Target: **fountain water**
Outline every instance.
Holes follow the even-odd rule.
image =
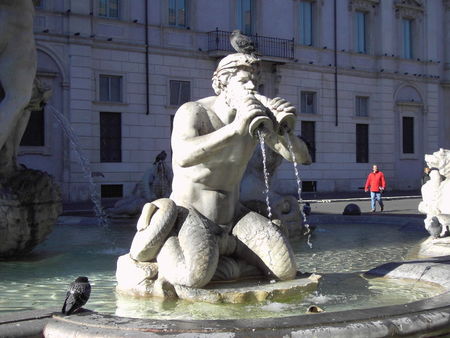
[[[414,227],[405,227],[400,220],[391,219],[391,224],[335,224],[317,220],[317,227],[314,234],[316,244],[312,250],[308,249],[302,241],[295,241],[293,245],[297,263],[302,264],[303,270],[325,274],[317,290],[309,290],[301,297],[236,304],[212,304],[199,301],[194,303],[181,300],[163,300],[156,298],[132,298],[114,292],[115,284],[115,258],[127,252],[134,234],[128,226],[117,223],[112,224],[109,238],[105,238],[103,228],[95,225],[95,219],[63,216],[48,239],[34,250],[32,259],[25,259],[0,263],[0,312],[6,312],[59,307],[69,282],[79,275],[88,275],[92,285],[92,296],[86,307],[96,312],[136,318],[197,320],[206,319],[273,318],[303,314],[310,305],[317,304],[327,312],[405,303],[433,296],[442,292],[440,287],[425,283],[379,279],[367,279],[360,276],[360,271],[366,271],[386,262],[405,260],[425,235],[419,220]],[[117,246],[112,249],[109,241],[117,242]],[[63,241],[64,249],[60,248]]]
[[[265,196],[267,208],[267,212],[269,221],[270,222],[272,218],[272,213],[270,204],[269,193],[270,193],[269,186],[269,175],[266,164],[267,162],[265,144],[264,137],[264,133],[259,130],[258,129],[257,133],[260,144],[261,153],[262,153],[263,166],[263,170],[265,186]]]
[[[88,181],[90,197],[93,203],[94,207],[95,214],[100,223],[104,227],[108,227],[108,221],[105,213],[102,207],[101,203],[101,199],[95,184],[93,178],[90,162],[83,154],[80,148],[80,143],[77,136],[71,127],[69,122],[65,116],[58,111],[54,106],[48,105],[55,119],[57,120],[70,142],[71,147],[77,156],[85,177]]]
[[[300,176],[294,151],[290,134],[286,132],[284,132],[285,137],[288,143],[288,148],[290,152],[293,159],[293,165],[297,184],[298,192],[298,196],[300,208],[300,210],[302,217],[303,221],[303,225],[306,229],[305,233],[307,236],[307,243],[310,248],[312,248],[312,244],[310,240],[311,236],[311,231],[309,223],[308,225],[307,217],[305,213],[303,208],[304,204],[302,198],[302,182]]]

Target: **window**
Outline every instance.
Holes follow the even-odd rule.
[[[317,181],[302,181],[302,192],[316,192],[317,190],[316,185],[317,187]]]
[[[368,97],[357,96],[356,99],[356,116],[363,117],[368,117]]]
[[[312,162],[316,162],[316,153],[315,132],[315,122],[313,121],[302,121],[301,124],[301,134],[303,139],[307,145],[311,156]]]
[[[402,19],[402,23],[403,43],[403,47],[402,54],[403,58],[412,59],[413,57],[412,33],[412,30],[413,20],[409,19]]]
[[[190,101],[190,82],[186,81],[170,80],[170,105],[178,106],[186,102]]]
[[[359,11],[355,11],[355,41],[356,51],[359,53],[367,53],[366,39],[367,37],[367,13]]]
[[[102,17],[113,18],[119,18],[119,0],[99,0],[99,6],[98,15]]]
[[[253,1],[251,0],[237,0],[237,28],[241,30],[244,34],[251,35],[252,33],[252,13]]]
[[[100,101],[122,102],[122,77],[120,76],[100,75],[100,93],[99,97]]]
[[[300,44],[310,46],[313,44],[313,4],[309,1],[301,1],[300,4]]]
[[[101,197],[104,198],[118,198],[123,197],[123,185],[121,184],[102,184],[101,187]]]
[[[20,143],[21,146],[45,146],[45,126],[44,109],[37,111],[32,111],[26,128],[24,134]]]
[[[368,136],[369,125],[367,124],[356,124],[356,162],[359,163],[368,163],[369,161],[369,134]]]
[[[100,115],[100,162],[121,162],[121,113],[101,112]]]
[[[187,27],[187,12],[186,1],[188,0],[169,0],[169,25],[171,26],[182,27]]]
[[[317,93],[313,92],[302,91],[301,94],[301,113],[306,114],[315,114],[316,112],[316,94]]]
[[[414,146],[414,117],[409,117],[403,116],[402,119],[402,150],[403,154],[414,154],[415,151]]]

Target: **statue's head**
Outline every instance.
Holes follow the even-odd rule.
[[[215,92],[218,96],[224,88],[225,89],[228,83],[228,79],[235,74],[236,74],[239,69],[243,69],[247,70],[255,75],[259,78],[260,70],[260,59],[252,55],[248,54],[238,53],[234,53],[236,54],[231,54],[222,59],[219,63],[216,70],[213,75],[212,80],[213,81],[212,85]]]

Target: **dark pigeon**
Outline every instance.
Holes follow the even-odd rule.
[[[167,158],[167,154],[164,150],[162,151],[157,155],[155,159],[154,164],[157,164],[159,162],[163,162]]]
[[[230,42],[232,46],[238,53],[251,54],[254,56],[256,53],[256,49],[254,44],[252,40],[247,36],[241,33],[240,30],[235,30],[231,33],[230,38]]]
[[[75,281],[71,283],[68,291],[67,292],[63,307],[62,308],[62,313],[68,315],[69,315],[76,311],[84,305],[86,304],[90,296],[91,290],[91,286],[89,282],[87,277],[79,276]]]

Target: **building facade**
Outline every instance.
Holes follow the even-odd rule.
[[[36,9],[34,25],[38,52],[38,78],[53,89],[53,97],[42,112],[34,112],[21,147],[19,160],[27,166],[48,171],[62,187],[64,200],[88,200],[90,188],[82,163],[90,162],[92,180],[103,197],[118,197],[128,195],[159,152],[165,150],[170,155],[170,135],[173,115],[182,103],[212,95],[211,78],[219,59],[232,51],[228,39],[231,30],[238,28],[253,38],[263,61],[262,83],[260,89],[268,97],[285,97],[298,107],[296,133],[307,139],[315,163],[299,167],[304,191],[355,191],[363,185],[372,164],[377,164],[386,175],[389,189],[408,190],[418,189],[424,164],[423,155],[450,146],[450,1],[349,0],[79,0],[35,0]],[[297,188],[292,163],[283,163],[274,179],[278,190],[296,194]]]

